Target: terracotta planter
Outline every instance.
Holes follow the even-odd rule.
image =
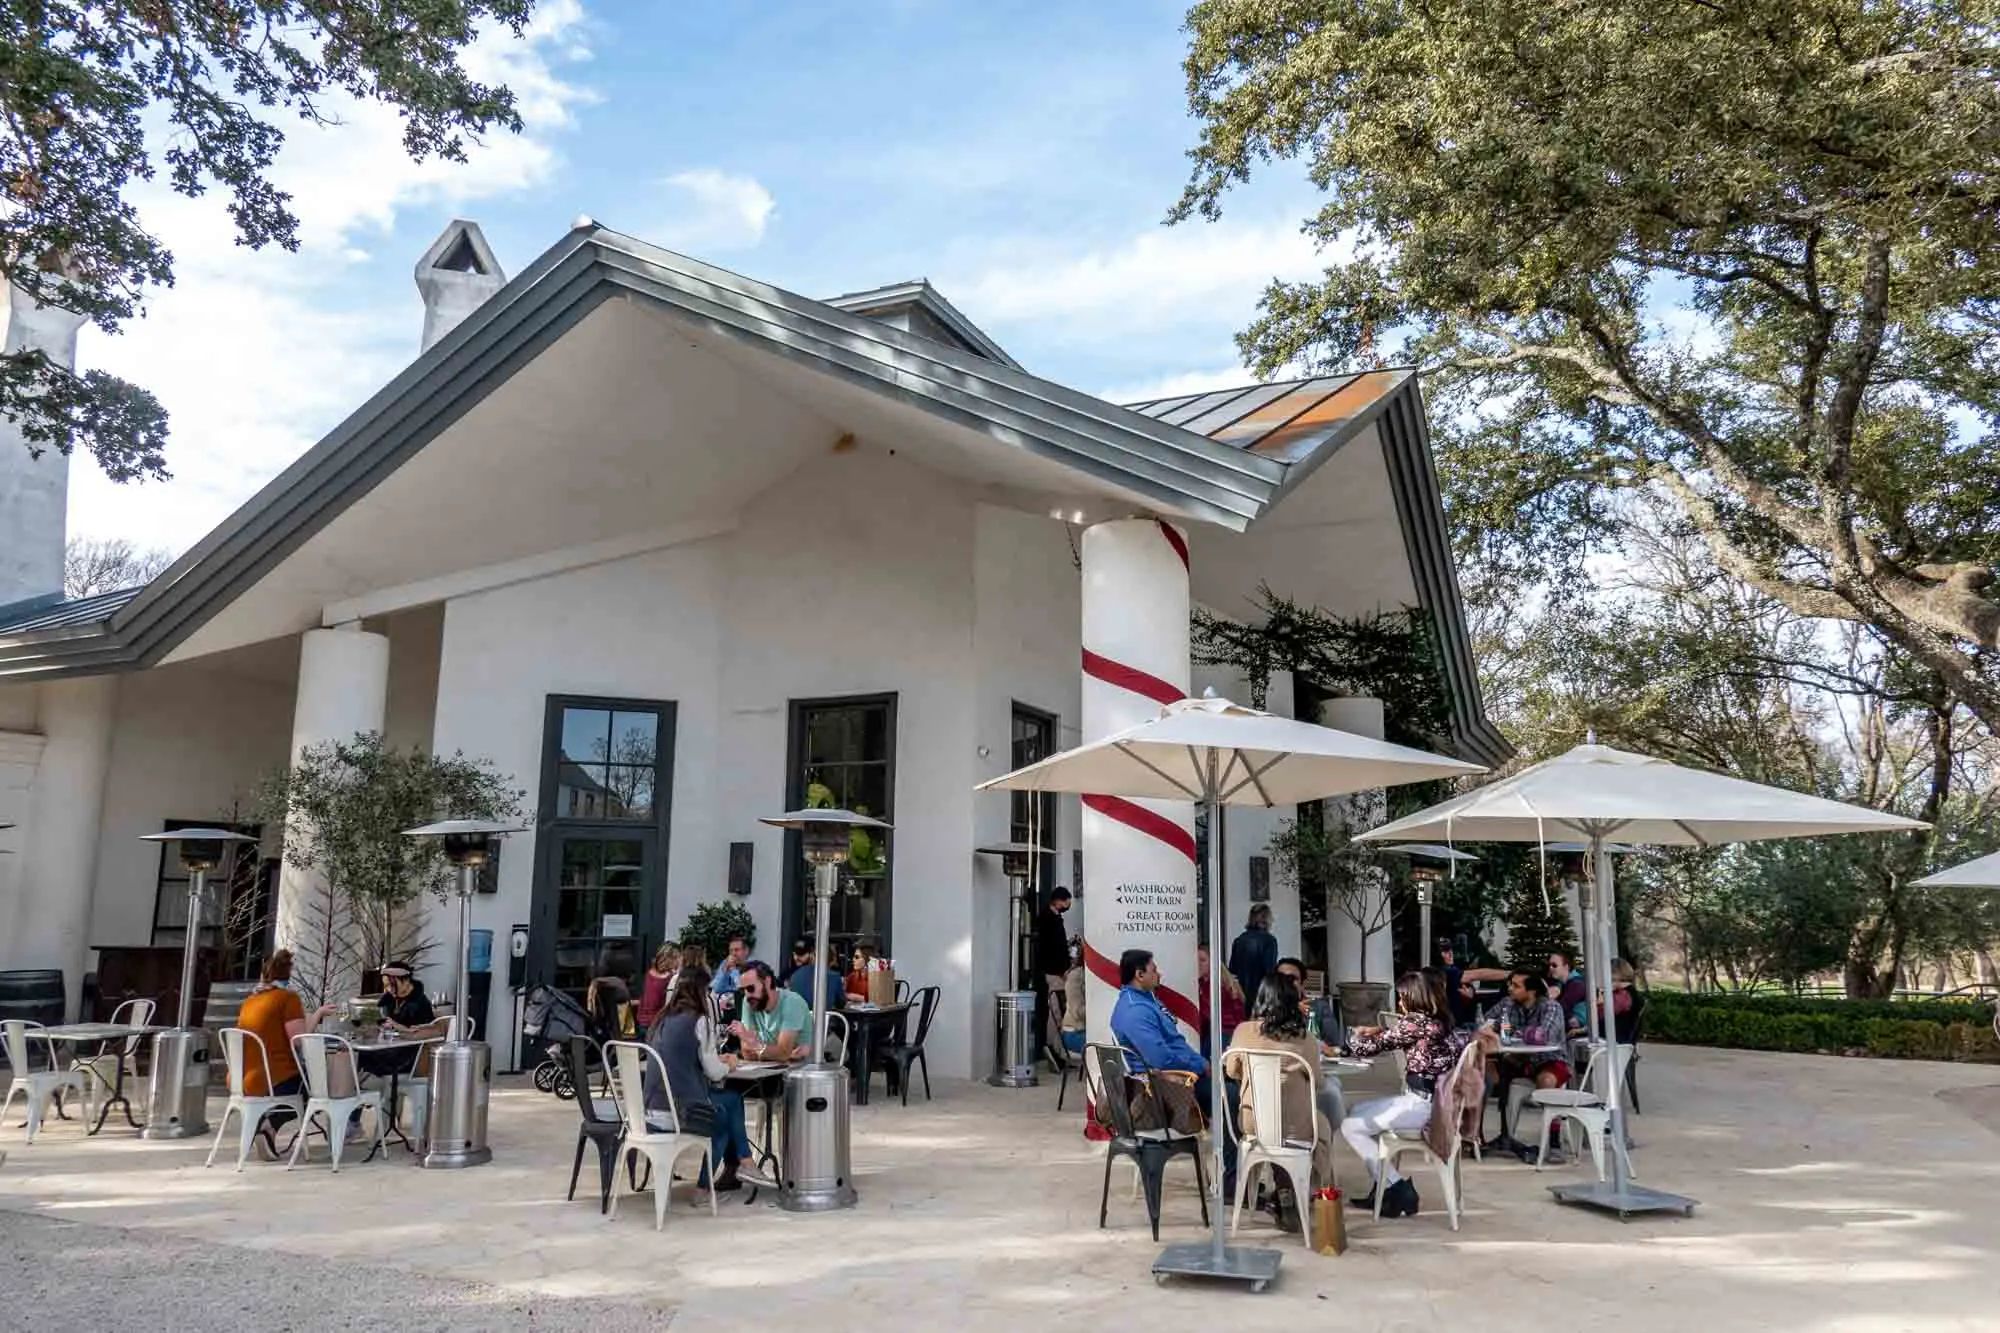
[[[1387,982],[1364,982],[1342,981],[1337,984],[1343,1022],[1348,1027],[1381,1025],[1380,1013],[1390,1007],[1391,987]]]

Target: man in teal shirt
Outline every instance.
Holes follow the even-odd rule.
[[[730,1025],[730,1031],[739,1038],[744,1059],[755,1061],[789,1061],[802,1057],[809,1049],[810,1011],[803,997],[779,985],[769,964],[753,961],[743,966],[739,988],[739,1019]]]

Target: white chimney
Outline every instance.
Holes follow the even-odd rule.
[[[30,455],[18,425],[0,416],[0,606],[29,599],[61,595],[63,590],[69,457],[53,447],[44,447],[38,458]],[[74,370],[77,335],[86,317],[42,304],[9,282],[0,291],[5,303],[4,354],[39,348],[61,370]]]
[[[455,219],[427,250],[415,269],[415,280],[424,301],[425,315],[421,350],[427,351],[507,283],[505,276],[477,223]]]

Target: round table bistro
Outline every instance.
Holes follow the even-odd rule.
[[[97,1047],[87,1058],[93,1062],[87,1068],[91,1077],[97,1080],[108,1094],[101,1104],[95,1122],[87,1128],[87,1133],[94,1136],[101,1131],[114,1104],[121,1108],[129,1125],[136,1130],[141,1127],[132,1114],[131,1105],[123,1090],[125,1074],[123,1050],[116,1052],[117,1066],[113,1081],[107,1083],[95,1062],[96,1058],[110,1053],[105,1048],[114,1042],[120,1042],[166,1030],[158,1026],[141,1026],[93,1022],[46,1027],[36,1034],[55,1042],[65,1042],[80,1046],[89,1045]]]

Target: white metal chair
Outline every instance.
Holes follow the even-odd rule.
[[[1307,1116],[1306,1138],[1289,1137],[1283,1116],[1284,1084],[1288,1071],[1295,1066],[1311,1086],[1312,1070],[1300,1056],[1290,1051],[1245,1050],[1231,1053],[1247,1065],[1242,1083],[1244,1103],[1254,1130],[1237,1136],[1237,1189],[1231,1220],[1231,1234],[1236,1231],[1259,1168],[1267,1166],[1287,1177],[1296,1198],[1304,1242],[1309,1251],[1313,1247],[1310,1197],[1312,1190],[1312,1163],[1318,1144],[1318,1113]]]
[[[253,1043],[259,1068],[264,1071],[267,1088],[271,1086],[269,1055],[261,1037],[253,1031],[230,1026],[219,1031],[227,1068],[228,1100],[218,1124],[217,1133],[205,1166],[212,1166],[226,1135],[231,1114],[238,1117],[239,1143],[236,1171],[242,1172],[256,1134],[271,1111],[289,1107],[297,1117],[303,1115],[303,1102],[297,1094],[277,1094],[251,1095],[245,1089],[247,1069],[246,1052]]]
[[[1423,1130],[1385,1132],[1376,1140],[1377,1162],[1389,1164],[1400,1173],[1404,1156],[1420,1153],[1425,1166],[1436,1173],[1443,1193],[1452,1231],[1458,1231],[1462,1206],[1462,1179],[1461,1164],[1467,1136],[1454,1129],[1449,1157],[1440,1158],[1431,1148]],[[1461,1053],[1451,1079],[1455,1081],[1466,1072],[1467,1064],[1482,1064],[1486,1054],[1477,1042],[1471,1042]],[[1387,1192],[1380,1184],[1381,1173],[1378,1168],[1373,1216],[1379,1221],[1383,1196]]]
[[[71,1068],[85,1075],[84,1094],[87,1109],[117,1086],[120,1072],[128,1079],[137,1076],[137,1057],[144,1039],[140,1034],[135,1034],[126,1038],[117,1050],[73,1058]],[[157,1006],[151,998],[134,998],[126,1001],[115,1008],[109,1020],[111,1025],[126,1025],[143,1028],[151,1025]]]
[[[5,1098],[0,1101],[0,1118],[10,1110],[17,1093],[27,1101],[26,1143],[32,1144],[49,1107],[53,1105],[60,1109],[66,1093],[73,1091],[87,1096],[85,1076],[76,1069],[60,1069],[54,1041],[45,1035],[45,1025],[32,1020],[11,1019],[0,1021],[0,1039],[3,1039],[11,1074]],[[48,1069],[34,1070],[30,1068],[31,1040],[39,1032],[47,1051]]]
[[[352,1115],[359,1110],[368,1110],[371,1130],[370,1150],[379,1145],[384,1131],[384,1112],[380,1090],[359,1087],[353,1048],[345,1038],[324,1033],[300,1033],[292,1041],[306,1089],[307,1097],[287,1169],[295,1167],[305,1156],[308,1132],[316,1115],[322,1121],[329,1141],[333,1173],[338,1171]],[[337,1081],[353,1088],[351,1092],[334,1092]]]
[[[1596,1076],[1605,1048],[1601,1042],[1592,1051],[1581,1088],[1536,1090],[1529,1095],[1527,1103],[1542,1108],[1536,1169],[1541,1170],[1546,1156],[1551,1125],[1560,1125],[1566,1133],[1572,1124],[1583,1132],[1600,1181],[1607,1179],[1603,1140],[1609,1135],[1609,1112],[1600,1093]],[[1623,1079],[1635,1050],[1631,1043],[1619,1043],[1614,1049],[1612,1078]],[[1634,1175],[1626,1144],[1619,1140],[1612,1146],[1623,1157],[1627,1175]]]
[[[605,1044],[606,1056],[617,1064],[617,1088],[627,1132],[619,1150],[627,1166],[629,1187],[637,1157],[645,1157],[653,1180],[656,1231],[663,1228],[675,1169],[684,1157],[698,1156],[710,1174],[709,1201],[712,1215],[716,1212],[715,1173],[710,1136],[679,1132],[679,1120],[661,1056],[652,1047],[636,1042],[617,1041]],[[666,1112],[648,1112],[645,1103],[645,1070],[651,1062],[668,1103]],[[614,1189],[609,1215],[616,1217],[618,1197]]]
[[[418,1060],[409,1075],[399,1076],[397,1083],[398,1105],[390,1109],[399,1124],[403,1106],[409,1106],[410,1126],[407,1136],[419,1142],[423,1141],[427,1126],[429,1078],[424,1061],[434,1053],[434,1048],[447,1038],[441,1035],[418,1049]],[[476,1039],[478,1023],[476,1019],[467,1018],[467,1041]]]
[[[827,1029],[824,1054],[825,1063],[839,1065],[844,1063],[849,1040],[850,1029],[846,1015],[836,1011],[831,1011],[826,1015]]]

